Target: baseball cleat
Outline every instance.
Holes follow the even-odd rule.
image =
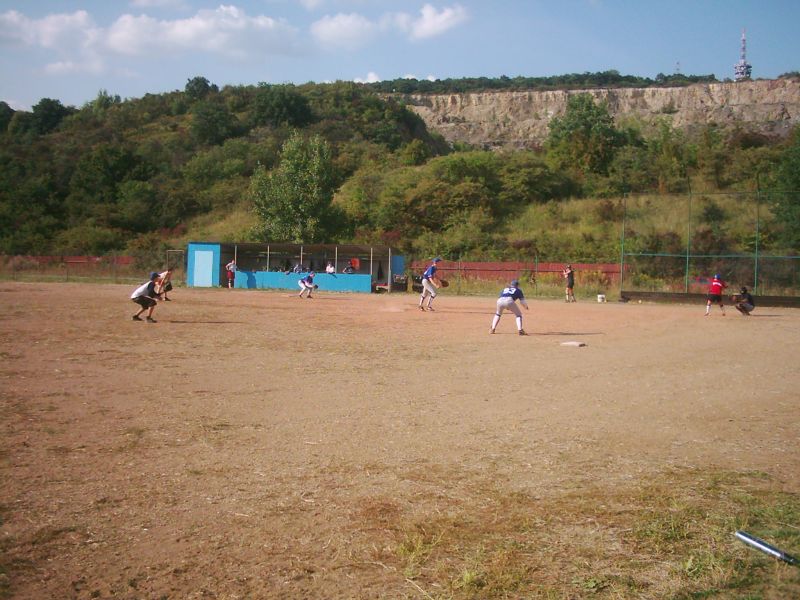
[[[495,329],[491,328],[493,329],[490,329],[490,334],[495,334]]]
[[[421,304],[418,308],[419,308],[419,310],[423,311],[424,313],[425,309]]]
[[[518,335],[523,336],[527,335],[523,328],[518,331]]]
[[[157,321],[151,317],[147,317],[146,320],[149,323],[156,323]]]
[[[132,320],[137,321],[142,321],[142,320],[139,316],[135,315],[133,317],[132,315]]]

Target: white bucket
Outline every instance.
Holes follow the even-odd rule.
[[[598,303],[605,303],[606,301],[606,296],[603,294],[599,294],[598,293],[597,298]]]

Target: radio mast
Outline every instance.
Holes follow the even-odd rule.
[[[749,64],[746,59],[746,38],[745,29],[742,30],[740,59],[734,66],[734,80],[738,82],[750,80],[751,78],[752,65]]]

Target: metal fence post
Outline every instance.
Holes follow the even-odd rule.
[[[684,293],[688,293],[689,279],[689,269],[691,245],[691,217],[692,197],[692,193],[690,188],[687,198],[688,199],[687,222],[687,240],[686,247],[685,270],[685,286]]]
[[[627,192],[623,196],[623,209],[621,229],[621,239],[620,262],[619,287],[620,297],[622,297],[622,292],[624,288],[624,281],[625,237],[625,231],[627,211]]]
[[[760,206],[761,194],[760,185],[758,183],[756,199],[756,230],[755,245],[754,268],[754,278],[753,293],[757,295],[758,291],[759,252],[760,240]]]

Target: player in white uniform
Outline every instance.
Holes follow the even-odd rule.
[[[516,323],[519,335],[523,336],[527,335],[522,326],[522,315],[516,300],[529,311],[529,308],[525,299],[522,291],[519,287],[519,281],[515,279],[510,282],[510,285],[502,290],[496,304],[497,310],[492,322],[490,333],[494,334],[502,314],[505,310],[509,310],[516,315]]]

